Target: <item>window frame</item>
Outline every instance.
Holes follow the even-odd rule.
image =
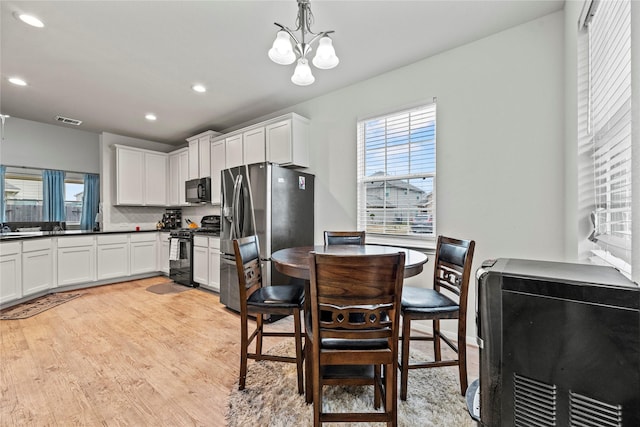
[[[437,98],[362,118],[358,118],[356,126],[357,136],[357,163],[356,167],[357,203],[357,229],[367,231],[367,241],[371,243],[398,244],[409,247],[426,248],[434,248],[437,234],[437,217],[436,213],[437,199],[437,166],[436,162],[437,144]],[[424,116],[432,130],[432,136],[425,138],[427,150],[433,150],[429,156],[431,160],[423,160],[425,168],[433,168],[428,171],[416,172],[411,173],[411,155],[407,158],[406,173],[394,175],[388,171],[389,154],[387,150],[393,144],[389,144],[387,138],[392,139],[386,127],[384,133],[384,148],[385,152],[384,163],[385,171],[379,176],[366,175],[366,163],[367,153],[375,150],[367,150],[366,145],[365,127],[367,123],[394,118],[402,114]],[[429,180],[430,184],[423,185],[431,190],[422,197],[423,209],[410,216],[414,207],[406,204],[395,208],[379,207],[380,211],[384,212],[383,221],[383,230],[371,228],[371,224],[367,218],[372,208],[367,203],[367,184],[383,183],[382,189],[385,201],[390,195],[390,188],[397,188],[397,193],[402,193],[403,187],[405,196],[409,193],[414,186],[410,180]],[[394,233],[387,230],[394,225],[388,225],[389,211],[394,214],[401,213],[399,217],[405,221],[397,227],[406,229],[405,233]],[[411,224],[417,215],[426,216],[425,230],[432,230],[425,232],[412,231],[420,228]],[[408,118],[407,126],[399,132],[407,132],[407,147],[411,149],[411,132],[416,130],[412,127],[411,118]],[[406,181],[399,187],[396,181]],[[396,183],[387,186],[383,185],[392,181]],[[420,209],[420,205],[414,208]]]

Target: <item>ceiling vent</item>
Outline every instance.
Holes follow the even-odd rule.
[[[80,120],[64,117],[60,116],[56,116],[56,121],[71,125],[78,126],[83,122]]]

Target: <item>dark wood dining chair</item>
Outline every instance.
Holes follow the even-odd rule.
[[[317,254],[310,252],[311,333],[306,345],[311,347],[314,419],[314,427],[324,422],[385,422],[390,426],[397,426],[397,386],[399,319],[404,270],[405,253],[357,256]],[[378,409],[382,399],[385,412],[354,412],[332,413],[323,411],[323,387],[332,385],[372,385],[374,389],[374,409]]]
[[[402,350],[400,366],[401,374],[401,385],[400,396],[402,400],[407,400],[408,373],[410,369],[429,368],[445,366],[458,366],[459,370],[461,395],[465,394],[468,385],[466,359],[466,329],[468,289],[475,244],[474,240],[462,240],[439,236],[436,250],[433,289],[405,286],[402,297]],[[411,341],[434,341],[434,361],[409,362],[409,348]],[[418,320],[432,320],[433,336],[423,336],[411,335],[411,323]],[[440,319],[457,319],[457,344],[440,331]],[[456,354],[457,358],[442,360],[441,341],[445,342]]]
[[[292,285],[263,286],[263,277],[259,254],[258,239],[256,235],[233,240],[239,284],[239,291],[241,326],[241,355],[239,381],[239,390],[245,389],[248,359],[296,363],[297,369],[298,392],[302,394],[304,390],[303,383],[303,366],[304,356],[300,315],[304,301],[304,288]],[[270,355],[262,353],[263,337],[295,337],[296,357]],[[273,332],[264,330],[264,315],[293,315],[294,325],[294,332]],[[249,314],[255,315],[255,328],[249,336]],[[249,347],[255,338],[255,353],[249,353]]]
[[[365,245],[365,231],[324,231],[324,245]]]

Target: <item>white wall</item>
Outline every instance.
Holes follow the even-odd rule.
[[[356,124],[358,119],[437,97],[437,233],[477,241],[473,272],[485,258],[512,257],[557,260],[565,260],[564,149],[564,52],[563,45],[564,15],[561,11],[379,76],[288,109],[310,118],[312,140],[310,172],[316,175],[316,207],[315,230],[316,242],[321,242],[324,229],[355,229],[356,223]],[[428,264],[423,274],[407,281],[410,285],[430,286],[433,266]],[[474,315],[469,315],[469,335],[475,335]],[[475,290],[473,290],[469,307],[475,307]],[[339,67],[329,72],[339,72]]]
[[[53,169],[87,173],[99,173],[100,169],[99,154],[99,134],[65,126],[58,126],[12,117],[8,117],[5,122],[5,132],[4,139],[0,144],[0,164],[48,169]]]

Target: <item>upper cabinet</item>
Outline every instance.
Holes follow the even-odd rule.
[[[263,126],[243,132],[242,136],[243,138],[243,152],[244,164],[250,164],[263,162],[266,160],[265,143],[265,130]]]
[[[270,123],[265,126],[266,143],[266,155],[267,161],[285,166],[309,167],[309,120],[293,113],[280,120]]]
[[[221,204],[221,173],[226,167],[226,149],[225,140],[219,140],[221,141],[216,141],[211,144],[211,191],[212,189],[211,200],[212,204]]]
[[[168,185],[169,189],[169,196],[168,204],[171,206],[186,206],[185,183],[189,178],[188,148],[182,148],[182,149],[174,151],[169,154],[169,181]]]
[[[221,134],[213,131],[207,131],[200,134],[187,138],[188,144],[188,151],[189,179],[195,179],[210,176],[210,148],[212,138]]]
[[[225,138],[226,156],[226,168],[230,168],[238,166],[245,164],[243,154],[243,137],[242,133]]]
[[[154,206],[166,206],[167,200],[168,154],[126,146],[114,145],[116,152],[116,205]]]

